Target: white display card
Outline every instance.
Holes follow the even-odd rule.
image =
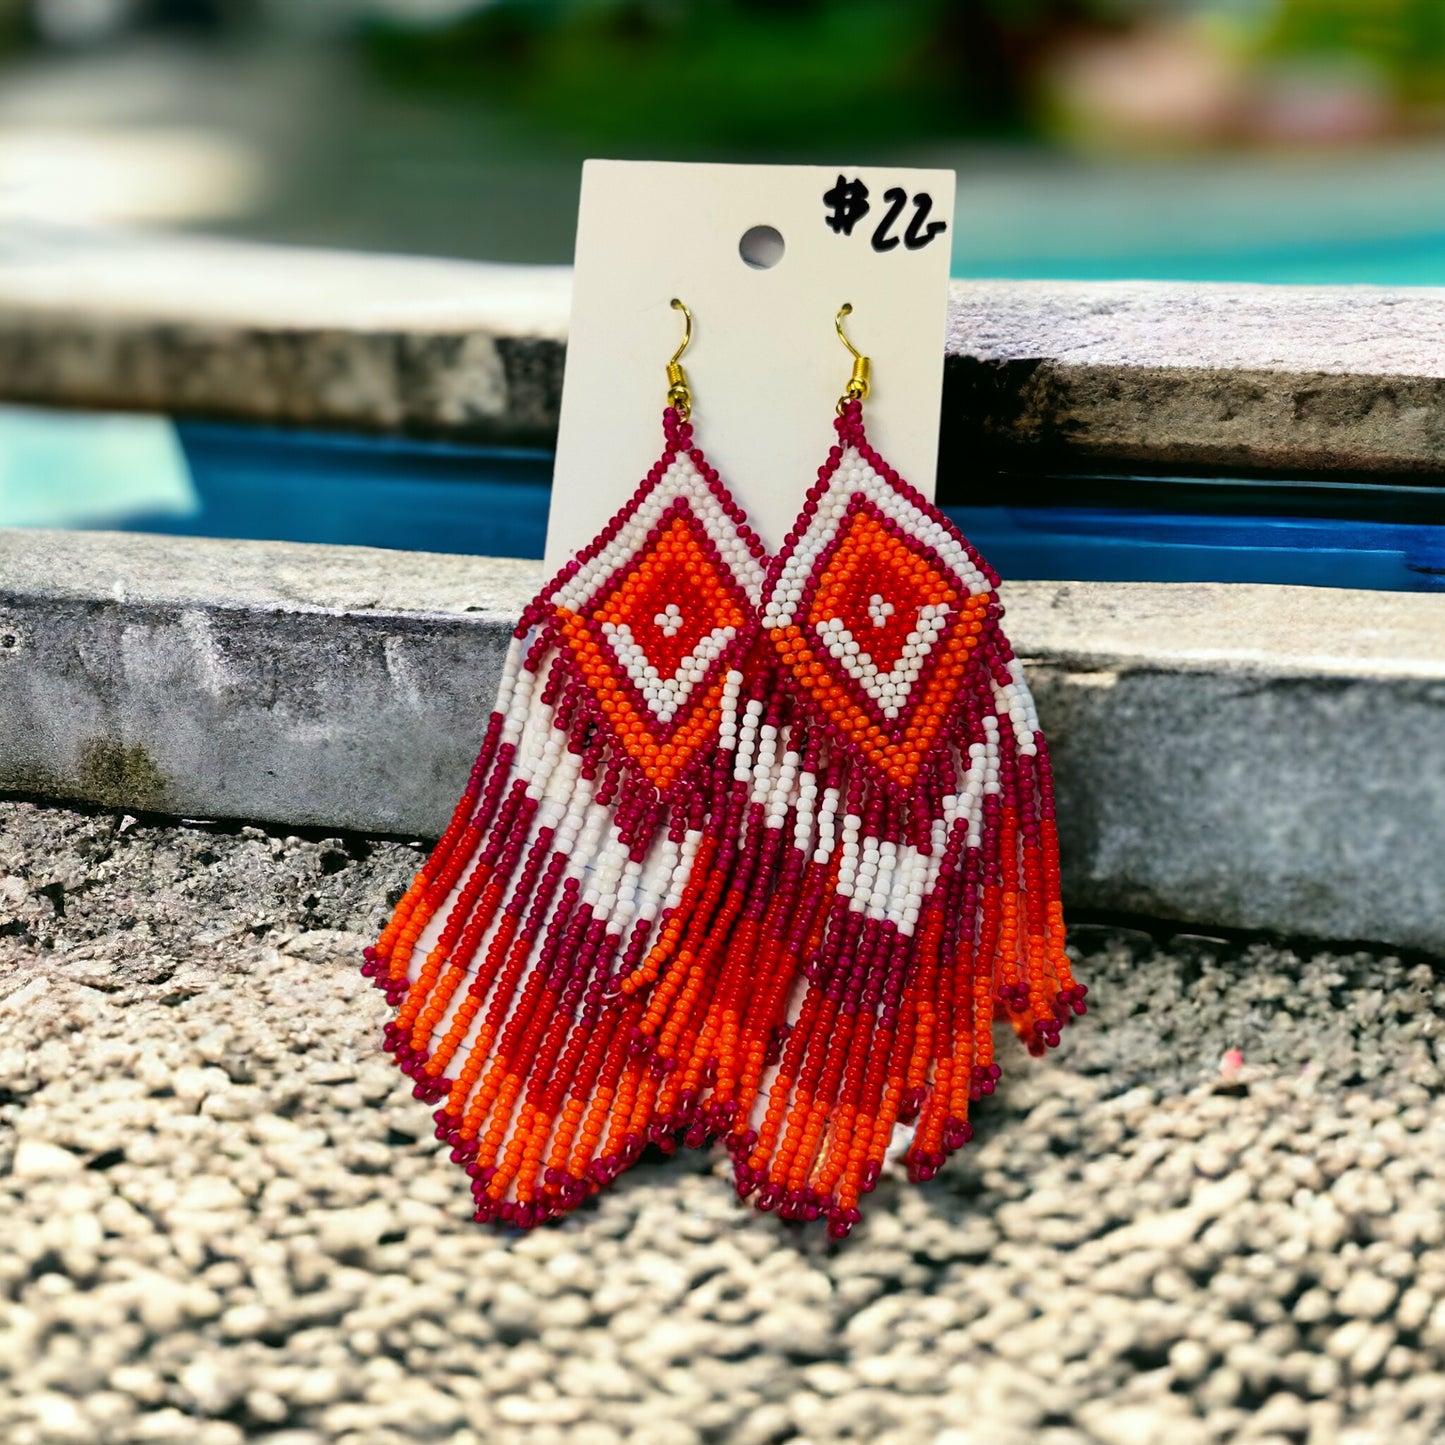
[[[546,550],[549,574],[587,543],[626,501],[663,448],[660,414],[666,402],[666,364],[683,335],[683,317],[669,303],[681,297],[694,316],[693,340],[682,360],[691,387],[696,438],[771,551],[779,547],[833,441],[834,404],[848,382],[852,361],[834,331],[834,316],[845,301],[855,308],[844,324],[853,344],[872,360],[872,390],[864,409],[871,442],[908,481],[931,498],[935,484],[954,198],[953,172],[876,166],[780,166],[591,161],[584,166],[577,236],[572,312]],[[773,265],[749,265],[741,249],[745,233],[769,226],[781,236],[782,254]],[[766,236],[746,246],[754,259],[771,260],[778,244]]]

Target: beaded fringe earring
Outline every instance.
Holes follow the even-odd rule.
[[[713,1131],[727,1130],[739,1195],[791,1219],[828,1218],[830,1234],[843,1238],[859,1219],[859,1198],[875,1186],[898,1123],[915,1125],[905,1158],[910,1177],[925,1181],[970,1137],[969,1104],[996,1087],[992,1024],[999,1008],[1035,1055],[1058,1043],[1062,1025],[1086,1007],[1065,955],[1052,786],[1047,749],[1021,669],[1001,629],[996,575],[944,515],[898,475],[867,442],[862,415],[870,368],[842,330],[843,306],[835,326],[855,365],[835,423],[837,438],[765,583],[762,626],[780,668],[777,685],[760,676],[762,726],[750,795],[771,877],[750,937],[734,937],[705,1017],[700,1071],[712,1080],[700,1114]]]
[[[745,887],[758,862],[744,823],[762,704],[742,670],[755,641],[766,551],[692,437],[690,392],[679,360],[691,337],[692,315],[674,298],[687,323],[684,339],[669,364],[663,452],[626,505],[527,608],[515,633],[479,756],[452,821],[363,965],[397,1011],[384,1042],[435,1112],[436,1130],[471,1178],[477,1216],[530,1227],[573,1207],[637,1159],[649,1138],[671,1149],[678,1129],[691,1129],[696,1095],[680,1099],[677,1063],[697,1046],[701,1013],[721,968],[730,888]]]

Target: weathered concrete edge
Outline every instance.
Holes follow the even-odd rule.
[[[1067,896],[1074,905],[1329,938],[1359,938],[1445,953],[1445,674],[1445,598],[1282,588],[1020,583],[1006,588],[1012,637],[1027,662],[1057,766]],[[154,538],[49,534],[49,564],[66,568],[43,586],[29,533],[0,532],[0,789],[133,809],[428,836],[441,830],[471,761],[515,612],[539,577],[533,564],[286,545],[167,541],[178,560],[168,581],[152,584]],[[270,572],[282,580],[247,600],[235,579]],[[221,551],[233,555],[224,590],[204,587]],[[421,606],[397,605],[411,588]]]
[[[1416,680],[1445,679],[1445,597],[1433,594],[1220,584],[1017,582],[1004,584],[1014,645],[1031,657],[1090,670],[1115,668],[1231,672],[1244,676],[1344,676]],[[0,594],[23,600],[96,604],[125,603],[261,612],[457,617],[510,625],[545,580],[541,563],[528,560],[357,547],[0,527]]]
[[[0,397],[19,402],[506,441],[546,442],[555,431],[570,291],[567,268],[511,266],[264,245],[195,237],[16,225],[0,247]]]
[[[1154,283],[955,282],[946,345],[944,471],[982,461],[1019,469],[1101,465],[1220,468],[1226,471],[1437,473],[1445,463],[1445,290]]]
[[[481,443],[549,445],[555,438],[566,346],[555,339],[524,334],[498,335],[482,331],[428,334],[392,329],[324,329],[172,323],[164,325],[11,312],[0,314],[0,398],[11,402],[98,411],[138,411],[171,416],[438,438]]]
[[[492,441],[548,443],[555,434],[564,360],[569,273],[563,268],[514,267],[273,247],[189,238],[19,232],[0,253],[0,398],[10,401]],[[1021,469],[1101,465],[1217,467],[1230,470],[1434,472],[1445,465],[1445,291],[1350,288],[988,281],[954,283],[950,307],[943,433],[945,475],[984,463]]]

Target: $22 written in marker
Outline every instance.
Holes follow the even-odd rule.
[[[947,229],[947,221],[928,219],[933,203],[930,194],[920,192],[912,197],[913,211],[901,238],[892,232],[910,197],[902,187],[893,187],[884,192],[885,212],[871,234],[871,247],[878,252],[892,251],[901,244],[908,250],[919,250],[930,244],[936,236]],[[823,196],[826,223],[836,235],[851,236],[856,224],[872,211],[869,188],[860,178],[849,179],[839,172],[836,182]]]

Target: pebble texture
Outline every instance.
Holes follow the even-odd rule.
[[[0,1437],[10,1445],[189,1445],[616,1444],[1141,1445],[1226,1441],[1306,1445],[1422,1445],[1445,1434],[1445,987],[1422,961],[1080,927],[1074,935],[1094,1011],[1043,1067],[1014,1055],[999,1096],[978,1111],[979,1139],[924,1190],[885,1178],[865,1223],[844,1246],[739,1208],[709,1155],[646,1162],[566,1224],[521,1237],[472,1226],[462,1179],[429,1138],[427,1114],[376,1048],[383,1007],[355,970],[355,955],[418,862],[407,845],[200,828],[0,802]]]

